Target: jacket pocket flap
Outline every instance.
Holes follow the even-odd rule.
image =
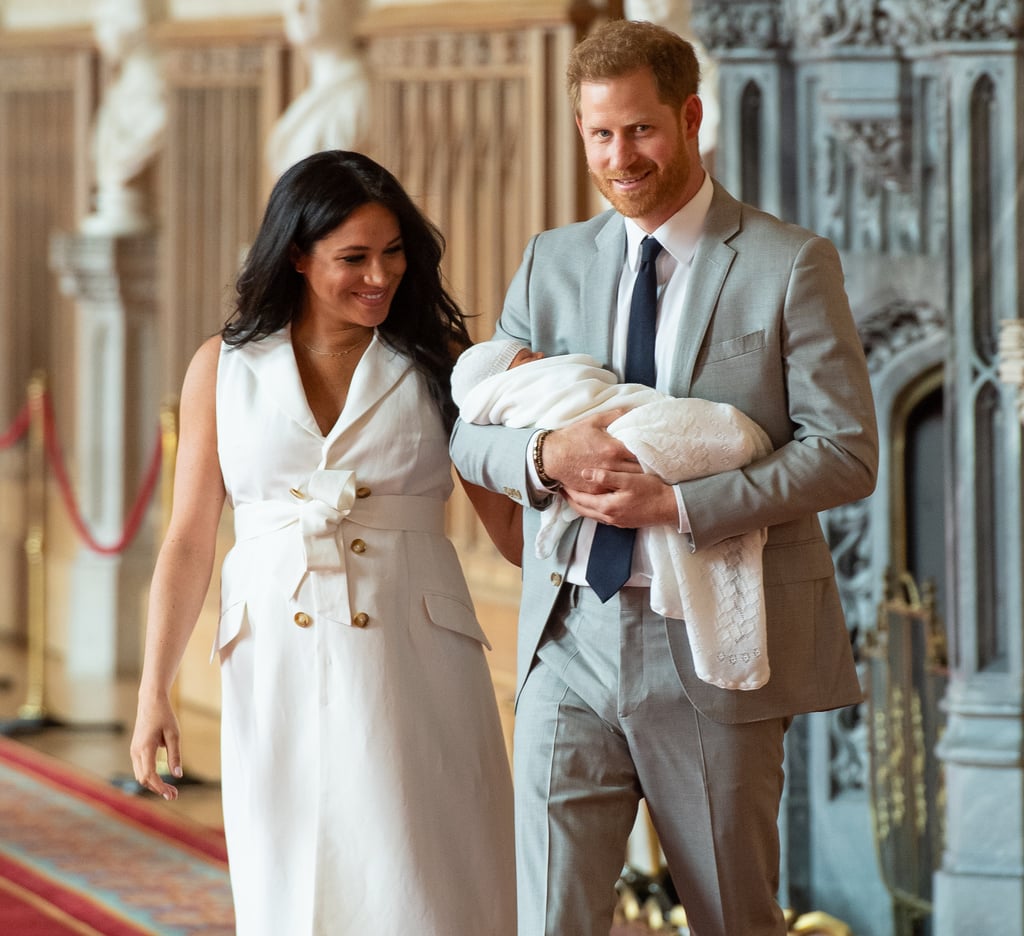
[[[763,557],[764,579],[766,585],[786,584],[831,577],[835,572],[830,551],[824,541],[816,540],[805,542],[791,543],[765,547]]]
[[[215,656],[236,638],[241,631],[246,618],[246,601],[242,599],[234,602],[221,610],[217,628],[210,654],[210,663],[214,660]]]
[[[426,592],[424,598],[427,613],[432,622],[439,626],[477,640],[488,649],[492,649],[491,645],[480,625],[472,608],[457,598],[445,594]]]

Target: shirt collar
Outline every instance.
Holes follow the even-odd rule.
[[[664,222],[653,234],[665,250],[679,263],[690,265],[702,232],[713,194],[713,183],[709,174],[705,171],[702,185],[696,194],[678,211]],[[631,218],[624,218],[627,240],[627,259],[632,271],[638,270],[640,259],[640,243],[647,234]]]

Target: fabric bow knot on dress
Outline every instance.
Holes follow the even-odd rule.
[[[337,536],[341,521],[348,516],[356,500],[356,480],[354,471],[337,469],[324,469],[313,472],[304,492],[296,492],[302,499],[299,505],[299,520],[303,544],[306,571],[339,570],[345,566]]]

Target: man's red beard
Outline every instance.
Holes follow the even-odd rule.
[[[688,153],[684,148],[680,148],[673,160],[660,170],[653,162],[646,162],[626,172],[619,172],[599,174],[591,171],[591,175],[598,190],[619,213],[626,217],[634,218],[643,217],[676,200],[687,185],[691,169]],[[628,192],[621,190],[614,185],[615,180],[636,178],[648,174],[636,191]]]

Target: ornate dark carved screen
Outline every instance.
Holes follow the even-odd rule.
[[[940,861],[943,836],[942,823],[944,795],[943,779],[935,750],[944,722],[939,702],[945,692],[947,679],[945,633],[935,612],[933,591],[927,587],[921,596],[910,574],[892,575],[880,608],[877,630],[870,633],[863,649],[868,666],[870,781],[873,829],[883,879],[893,899],[894,936],[920,936],[924,920],[931,914],[932,876]]]

